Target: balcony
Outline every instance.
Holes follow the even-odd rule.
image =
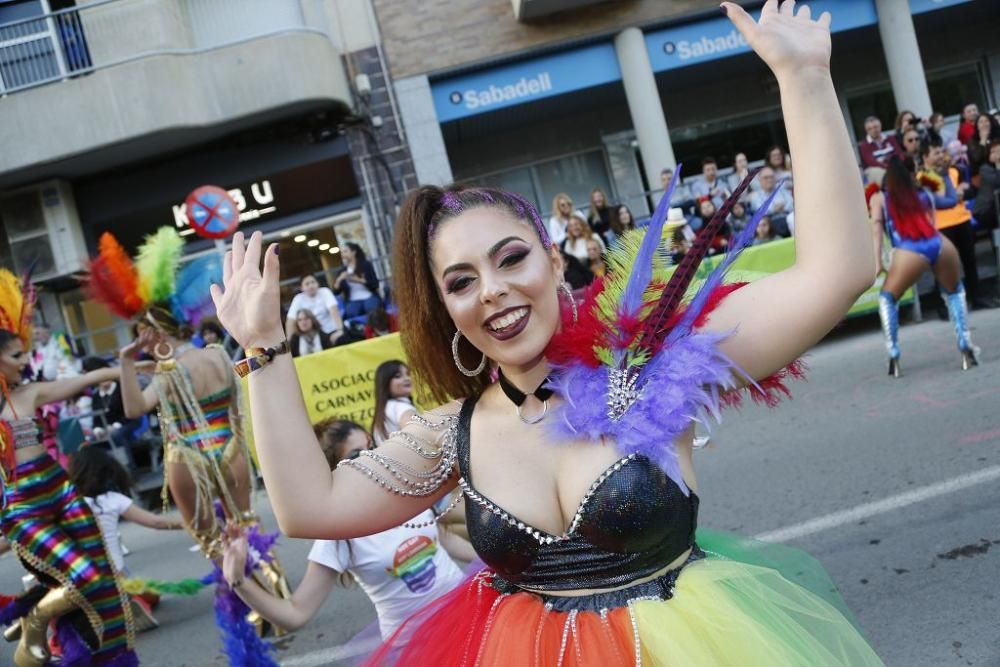
[[[46,12],[46,0],[21,1],[0,6],[0,161],[0,188],[53,176],[70,177],[195,144],[265,121],[350,104],[350,90],[322,3],[311,0],[100,0],[65,10]]]

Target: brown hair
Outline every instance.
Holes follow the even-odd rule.
[[[190,339],[194,333],[193,329],[187,324],[177,319],[169,303],[164,301],[154,303],[148,306],[139,322],[152,325],[157,329],[169,335],[182,340]]]
[[[300,335],[303,333],[299,328],[297,320],[300,315],[305,315],[311,322],[313,327],[312,331],[322,336],[323,334],[321,326],[315,314],[309,308],[300,308],[296,314],[295,332]]]
[[[436,229],[446,220],[473,208],[492,208],[506,213],[533,226],[546,249],[552,245],[535,208],[519,195],[489,188],[469,188],[453,185],[444,189],[434,186],[424,186],[411,191],[401,208],[394,234],[392,254],[392,265],[402,345],[412,373],[425,386],[435,400],[444,403],[451,399],[477,395],[489,385],[488,372],[469,378],[456,369],[449,344],[457,331],[439,293],[432,271],[430,256],[430,241]],[[476,369],[482,356],[462,337],[458,348],[463,367]]]
[[[388,403],[392,398],[390,391],[391,382],[402,369],[406,368],[406,364],[399,360],[389,360],[379,365],[376,370],[375,377],[375,406],[372,424],[371,433],[384,439],[390,437],[385,427],[386,409]]]

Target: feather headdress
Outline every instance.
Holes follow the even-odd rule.
[[[32,336],[32,315],[35,299],[35,291],[28,274],[20,279],[9,270],[0,268],[0,328],[16,334],[22,342],[26,350],[30,349]]]
[[[153,304],[167,303],[177,321],[194,323],[207,313],[211,299],[208,286],[213,282],[221,282],[221,263],[217,257],[199,258],[180,268],[184,239],[172,227],[162,227],[147,238],[138,250],[135,262],[110,232],[102,234],[98,246],[99,253],[89,264],[85,288],[89,296],[102,303],[117,316],[130,320],[140,315]]]
[[[565,439],[612,437],[623,454],[643,453],[657,464],[687,493],[673,445],[674,440],[706,412],[718,418],[721,407],[729,401],[724,394],[744,382],[752,386],[754,397],[769,401],[774,394],[785,390],[779,381],[756,384],[717,348],[727,334],[694,332],[712,307],[733,288],[723,284],[723,278],[743,249],[751,244],[758,224],[778,191],[777,187],[741,233],[733,239],[728,255],[711,273],[689,301],[682,303],[702,261],[737,201],[756,174],[756,170],[747,176],[699,233],[689,251],[670,274],[669,258],[660,243],[672,193],[679,175],[679,168],[656,210],[647,229],[627,233],[607,254],[609,273],[588,291],[576,323],[565,321],[547,350],[547,357],[556,370],[550,385],[564,398],[554,429]]]

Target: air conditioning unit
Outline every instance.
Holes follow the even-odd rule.
[[[88,258],[88,254],[71,186],[67,181],[52,180],[0,195],[0,221],[7,236],[16,271],[20,273],[33,265],[33,279],[39,281],[73,274],[82,270]]]

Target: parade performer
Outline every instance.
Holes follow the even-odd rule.
[[[65,664],[79,664],[68,660],[70,654],[90,665],[138,665],[133,648],[134,633],[128,603],[94,516],[61,467],[48,454],[39,439],[39,429],[32,417],[39,406],[72,398],[91,385],[118,378],[116,369],[104,369],[58,381],[21,384],[23,373],[29,363],[30,327],[33,293],[29,281],[20,282],[11,272],[0,268],[0,455],[0,482],[2,486],[2,531],[19,561],[49,590],[34,604],[22,604],[27,598],[16,598],[0,608],[0,617],[6,623],[20,617],[20,639],[13,658],[17,667],[44,666],[49,661],[48,636],[49,622],[59,618],[58,631]],[[80,627],[70,621],[70,615],[79,610],[87,622]]]
[[[965,292],[961,279],[961,264],[957,250],[950,240],[938,232],[934,223],[935,195],[939,198],[946,196],[946,182],[935,172],[920,172],[915,179],[902,161],[894,157],[887,167],[881,189],[875,184],[869,184],[866,190],[872,223],[876,254],[880,274],[884,269],[881,264],[883,237],[888,234],[893,250],[885,280],[879,294],[879,313],[889,359],[888,374],[899,378],[901,371],[898,333],[899,325],[899,299],[930,267],[942,290],[941,295],[948,308],[949,317],[954,327],[963,370],[977,366],[979,350],[972,342],[968,324],[968,312]]]
[[[217,257],[195,260],[179,270],[184,241],[173,228],[163,227],[145,240],[134,263],[114,237],[106,233],[99,240],[99,255],[90,262],[87,291],[120,317],[136,322],[137,339],[121,350],[121,390],[126,418],[136,418],[157,408],[164,444],[165,479],[162,494],[164,508],[170,494],[178,508],[186,527],[206,557],[219,564],[222,553],[222,527],[226,520],[234,520],[256,532],[259,517],[251,510],[252,478],[243,427],[240,386],[230,370],[230,358],[219,344],[197,349],[191,342],[192,322],[200,322],[212,307],[204,281]],[[277,561],[270,555],[257,561],[255,573],[263,586],[281,596],[289,596],[288,585]],[[144,389],[140,387],[135,360],[141,350],[157,359],[153,382]],[[219,590],[218,595],[229,596],[230,602],[239,603],[229,590]],[[232,638],[232,628],[222,627],[223,633]],[[264,623],[255,615],[253,619],[261,630]],[[215,510],[221,504],[222,521]]]
[[[722,5],[745,38],[777,76],[791,151],[796,161],[796,261],[790,269],[740,288],[721,283],[726,271],[754,234],[755,219],[732,242],[729,256],[692,296],[686,289],[746,180],[699,235],[671,276],[660,241],[671,193],[664,195],[645,236],[629,232],[609,255],[609,271],[574,315],[562,281],[562,262],[534,208],[520,196],[488,188],[422,187],[408,196],[395,227],[393,267],[404,349],[415,376],[436,398],[465,397],[413,418],[399,435],[328,472],[311,430],[281,326],[277,246],[263,253],[258,232],[246,247],[239,233],[224,269],[224,287],[213,287],[219,318],[241,345],[265,348],[246,361],[257,452],[280,527],[291,536],[339,539],[374,533],[408,520],[457,486],[463,490],[471,542],[488,568],[411,619],[370,659],[373,664],[428,665],[882,665],[848,617],[834,589],[797,578],[798,564],[772,568],[747,549],[696,533],[699,500],[691,457],[693,425],[738,400],[741,387],[769,404],[787,390],[781,380],[801,372],[794,360],[834,326],[873,281],[875,265],[855,158],[830,76],[830,15],[812,21],[808,7],[768,0],[757,23],[734,2]],[[489,366],[495,366],[499,381],[491,385]]]

